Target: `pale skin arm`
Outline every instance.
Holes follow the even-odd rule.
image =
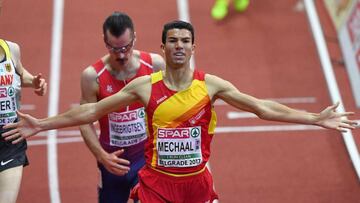
[[[150,76],[141,76],[143,77],[136,78],[120,91],[113,95],[95,103],[87,103],[73,108],[59,115],[43,119],[38,119],[26,114],[19,112],[17,113],[22,119],[17,123],[8,124],[4,127],[5,129],[16,128],[1,135],[7,140],[15,140],[11,143],[17,143],[22,140],[34,135],[39,132],[48,130],[81,125],[94,122],[103,116],[118,109],[126,106],[137,101],[147,104],[150,94],[151,87],[150,82]]]
[[[152,59],[152,63],[154,72],[160,71],[161,70],[165,70],[166,65],[164,60],[163,57],[157,54],[151,53],[150,55]]]
[[[29,87],[34,88],[34,91],[36,95],[42,96],[46,94],[47,88],[47,84],[44,78],[42,78],[42,74],[40,73],[35,76],[34,76],[25,69],[21,62],[21,58],[20,49],[19,45],[15,43],[7,41],[9,45],[12,55],[13,60],[16,68],[17,73],[19,73],[21,77],[21,81],[22,87]]]
[[[99,162],[110,172],[116,175],[122,176],[127,173],[131,169],[127,166],[130,164],[127,160],[119,158],[119,157],[124,151],[123,149],[115,151],[116,152],[110,153],[106,152],[101,146],[96,133],[94,123],[89,123],[91,124],[81,125],[80,128],[81,134],[87,146],[97,160]],[[97,74],[93,67],[91,66],[84,70],[81,76],[81,104],[97,102],[97,94],[99,86],[97,80]]]
[[[207,74],[205,78],[209,93],[209,94],[213,101],[219,98],[236,108],[256,114],[259,118],[267,120],[296,123],[320,126],[324,128],[333,129],[343,132],[347,129],[354,129],[357,123],[346,118],[346,116],[354,114],[351,112],[339,113],[335,111],[339,103],[328,107],[319,113],[311,113],[294,109],[273,101],[258,99],[249,95],[242,93],[233,85],[231,83],[216,76]]]

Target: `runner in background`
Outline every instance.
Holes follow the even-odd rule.
[[[227,16],[229,7],[232,2],[234,6],[234,9],[238,12],[244,12],[247,8],[250,2],[250,0],[215,0],[215,2],[211,10],[211,15],[214,20],[222,20]]]
[[[106,115],[99,119],[100,127],[100,133],[99,140],[93,124],[80,126],[81,133],[89,149],[93,154],[97,160],[101,178],[98,188],[99,203],[124,203],[128,201],[130,191],[138,181],[137,176],[137,172],[145,164],[144,155],[144,145],[147,137],[146,132],[145,115],[144,106],[140,103],[135,103],[119,109]],[[119,12],[115,12],[107,17],[103,25],[103,36],[104,44],[108,51],[108,53],[92,65],[86,68],[83,72],[81,78],[81,85],[82,97],[81,104],[96,102],[114,94],[120,90],[128,83],[134,79],[141,76],[146,75],[165,68],[165,63],[160,55],[137,50],[134,49],[136,38],[133,22],[127,14]]]
[[[29,87],[34,88],[35,94],[41,96],[45,95],[47,88],[47,84],[40,73],[36,76],[34,76],[27,71],[23,66],[21,62],[20,51],[19,45],[13,42],[0,39],[0,132],[1,134],[8,131],[2,128],[6,124],[18,121],[18,118],[16,112],[20,107],[20,95],[21,87]],[[26,141],[22,141],[16,144],[12,144],[10,140],[6,141],[0,136],[0,203],[14,203],[16,202],[22,179],[23,167],[29,164],[26,154],[27,145]],[[1,15],[2,4],[2,0],[0,0],[0,13]]]

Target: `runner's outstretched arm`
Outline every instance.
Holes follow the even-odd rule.
[[[96,103],[88,103],[73,108],[61,114],[55,116],[42,119],[38,119],[26,114],[18,113],[20,120],[18,123],[7,124],[4,129],[15,128],[1,135],[7,140],[14,140],[13,143],[17,143],[22,140],[34,135],[39,132],[48,130],[81,125],[93,122],[99,119],[100,117],[118,109],[126,106],[137,101],[139,101],[146,105],[144,89],[149,88],[150,76],[143,76],[135,79],[119,92]]]
[[[206,81],[212,101],[219,98],[236,108],[256,114],[260,119],[276,121],[296,123],[320,126],[324,128],[337,130],[343,132],[349,129],[354,129],[357,124],[357,122],[347,119],[346,116],[353,115],[353,112],[346,112],[342,113],[336,112],[336,108],[338,107],[339,103],[327,107],[319,113],[306,112],[297,110],[273,101],[258,99],[249,95],[242,93],[231,83],[216,76],[207,74],[206,77]]]

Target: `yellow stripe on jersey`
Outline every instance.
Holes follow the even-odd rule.
[[[216,113],[213,107],[211,110],[211,119],[209,124],[208,133],[213,135],[215,134],[215,130],[217,121],[217,119]]]
[[[180,122],[184,121],[188,118],[192,118],[191,111],[192,109],[199,108],[199,106],[204,106],[209,100],[208,93],[204,81],[194,80],[188,89],[178,92],[166,100],[158,106],[154,112],[152,121],[157,125],[163,127],[176,127]],[[171,111],[171,113],[168,112]]]
[[[0,46],[4,49],[6,56],[6,60],[10,60],[11,56],[11,54],[10,49],[8,45],[5,41],[6,40],[0,39]]]
[[[163,76],[162,77],[163,71],[159,71],[155,73],[150,74],[152,75],[151,78],[151,84],[153,84],[161,80],[162,80]]]

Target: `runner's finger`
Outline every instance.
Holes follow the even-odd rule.
[[[2,134],[2,137],[6,137],[18,132],[18,129],[14,129],[9,131],[8,131]]]
[[[7,124],[4,126],[2,127],[5,129],[16,128],[18,124],[19,123],[11,123]],[[4,134],[5,134],[5,133],[4,132]]]
[[[113,154],[117,156],[117,157],[121,155],[123,152],[124,154],[124,149],[119,149],[121,150],[118,150],[112,153]]]
[[[17,139],[20,135],[20,137],[22,136],[18,133],[13,133],[15,134],[12,134],[4,138],[6,141]]]
[[[16,144],[23,140],[24,140],[24,138],[20,136],[19,138],[13,141],[12,140],[12,144]]]

